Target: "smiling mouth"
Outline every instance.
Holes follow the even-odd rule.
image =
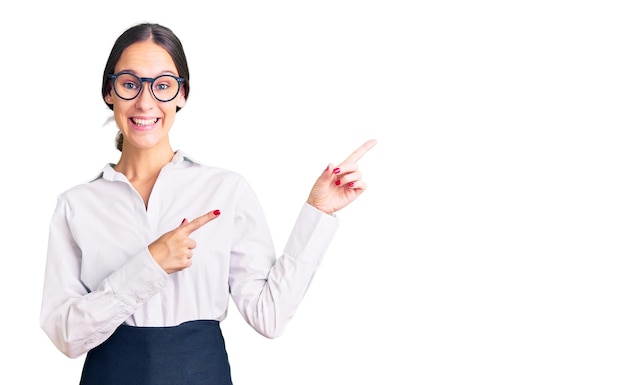
[[[143,119],[131,118],[131,120],[135,125],[140,126],[150,126],[155,124],[158,122],[159,118],[147,119]]]

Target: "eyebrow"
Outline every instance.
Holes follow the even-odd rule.
[[[180,76],[175,73],[175,72],[168,70],[164,70],[166,71],[162,71],[155,76],[153,77],[157,77],[163,75],[167,75]],[[131,69],[123,69],[115,73],[122,73],[124,72],[133,74],[139,77],[144,77],[146,76],[141,76],[135,71]]]

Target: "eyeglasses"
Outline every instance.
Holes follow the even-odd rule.
[[[179,93],[181,84],[185,81],[183,78],[172,75],[161,75],[155,78],[139,77],[131,73],[126,72],[122,72],[117,74],[109,74],[108,78],[112,80],[114,90],[117,96],[125,100],[134,100],[142,91],[144,82],[149,82],[151,92],[155,99],[161,102],[168,102],[174,99]]]

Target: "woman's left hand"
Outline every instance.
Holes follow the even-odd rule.
[[[316,181],[307,200],[307,203],[326,213],[331,214],[343,208],[356,199],[368,187],[361,179],[362,175],[358,168],[358,162],[370,149],[376,145],[377,141],[372,138],[357,149],[345,160],[336,166],[329,164],[328,166]]]

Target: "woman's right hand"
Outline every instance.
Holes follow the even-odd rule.
[[[196,241],[190,237],[192,233],[219,216],[221,211],[215,210],[189,221],[185,218],[177,228],[164,234],[148,246],[149,251],[154,259],[165,272],[169,274],[188,268],[192,264],[191,259],[193,254],[192,250],[196,247]]]

